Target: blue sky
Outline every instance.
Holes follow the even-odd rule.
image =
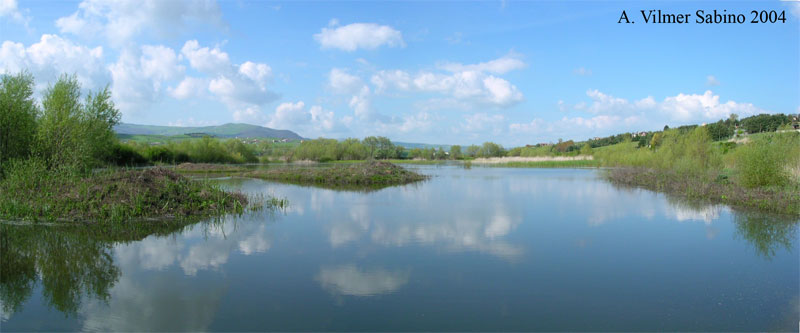
[[[760,113],[800,113],[800,4],[796,2],[594,2],[582,1],[392,2],[142,1],[30,1],[0,0],[0,71],[15,72],[26,68],[36,76],[39,92],[60,73],[75,73],[86,89],[98,89],[108,84],[126,123],[191,126],[243,122],[296,131],[303,136],[340,138],[382,135],[400,141],[452,144],[469,144],[493,141],[509,146],[583,138],[717,120],[733,113],[743,116]],[[749,23],[751,10],[785,11],[786,24],[695,24],[665,25],[645,24],[638,10],[694,14],[696,10],[743,13]],[[636,24],[617,24],[623,9]]]

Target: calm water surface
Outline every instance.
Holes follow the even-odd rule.
[[[228,187],[287,198],[291,204],[284,212],[260,212],[215,223],[203,222],[167,235],[152,235],[137,241],[118,242],[77,235],[58,228],[3,226],[0,330],[136,331],[215,330],[240,331],[289,330],[697,330],[797,330],[800,317],[800,283],[797,221],[734,211],[726,207],[680,201],[645,190],[617,188],[601,179],[598,170],[474,168],[409,166],[434,176],[429,182],[367,192],[345,192],[243,179],[219,180]]]

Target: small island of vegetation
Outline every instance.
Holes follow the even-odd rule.
[[[208,182],[191,180],[170,170],[161,168],[133,170],[114,168],[115,161],[119,160],[120,145],[112,129],[119,121],[120,113],[115,107],[108,88],[87,95],[81,103],[81,88],[75,76],[63,75],[43,92],[40,107],[34,99],[34,80],[31,74],[24,72],[16,75],[3,74],[0,78],[0,219],[18,221],[85,222],[91,224],[117,223],[143,219],[164,221],[211,216],[243,211],[250,202],[243,194],[224,190]]]
[[[321,167],[291,168],[286,167],[248,172],[244,176],[269,180],[306,185],[312,185],[331,188],[349,188],[372,189],[421,181],[430,177],[417,173],[388,162],[374,161],[369,162]]]

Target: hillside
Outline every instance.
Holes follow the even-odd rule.
[[[216,126],[192,127],[161,126],[153,125],[142,125],[122,123],[114,127],[115,133],[125,135],[149,135],[172,136],[194,133],[202,133],[211,135],[217,137],[230,138],[234,137],[247,138],[275,138],[297,140],[303,139],[300,135],[289,130],[280,130],[254,125],[240,123],[236,124],[232,123]]]

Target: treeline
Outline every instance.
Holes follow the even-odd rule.
[[[393,144],[389,138],[371,136],[361,140],[352,137],[341,141],[333,139],[316,139],[303,142],[289,153],[288,160],[310,160],[324,162],[328,161],[347,160],[390,159],[456,160],[470,158],[504,156],[506,152],[502,146],[491,142],[487,142],[480,146],[474,145],[468,146],[464,151],[460,145],[453,145],[447,152],[443,147],[435,148],[420,148],[406,149],[405,147]]]
[[[63,75],[43,92],[40,106],[34,98],[34,78],[29,72],[22,72],[16,75],[4,74],[0,77],[0,175],[4,175],[12,167],[22,164],[34,165],[47,170],[87,171],[92,168],[104,165],[113,158],[117,141],[112,127],[119,122],[120,114],[114,105],[108,87],[94,93],[90,92],[81,99],[81,87],[75,76]]]
[[[711,123],[706,125],[710,138],[714,141],[718,141],[727,140],[737,135],[751,134],[767,132],[775,132],[779,130],[788,130],[793,129],[793,125],[797,124],[796,116],[780,113],[778,114],[760,114],[744,118],[740,120],[736,114],[732,114],[726,119],[721,119],[715,123]],[[587,140],[587,143],[593,148],[608,146],[620,143],[629,140],[637,143],[639,147],[649,146],[655,135],[661,131],[653,131],[645,134],[635,136],[630,133],[624,133],[598,139]],[[678,134],[687,134],[699,126],[697,125],[686,125],[675,128]],[[665,126],[663,131],[670,130],[669,126]]]

